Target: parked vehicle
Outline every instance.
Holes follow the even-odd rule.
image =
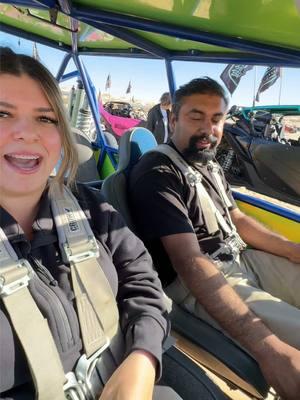
[[[255,191],[271,196],[296,205],[300,205],[300,140],[291,138],[286,129],[285,119],[292,116],[300,116],[300,106],[276,106],[245,108],[234,107],[229,111],[227,121],[224,127],[224,134],[222,142],[218,149],[217,158],[224,171],[229,182],[234,185],[244,185]]]
[[[119,116],[124,117],[131,118],[133,115],[133,108],[130,103],[121,101],[112,101],[104,103],[104,107],[110,114]]]

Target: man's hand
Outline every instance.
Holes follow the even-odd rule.
[[[263,351],[257,359],[263,374],[270,385],[274,388],[278,395],[280,395],[283,400],[299,400],[300,392],[300,351],[292,347],[285,343],[281,342],[279,346],[275,346],[277,351],[268,351],[267,356]]]
[[[295,263],[300,263],[300,243],[293,243],[286,238],[268,229],[260,223],[252,218],[246,215],[238,209],[235,209],[230,212],[232,219],[236,227],[238,232],[246,243],[256,249],[279,256],[284,257]]]
[[[299,263],[300,265],[300,243],[295,243],[288,241],[286,243],[286,250],[285,255],[287,259],[294,263]]]
[[[152,355],[144,351],[141,350],[133,352],[127,357],[113,374],[105,386],[99,400],[152,400],[155,377],[156,360]]]

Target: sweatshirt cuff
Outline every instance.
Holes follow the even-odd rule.
[[[126,356],[132,352],[136,350],[142,350],[147,352],[154,356],[157,361],[156,372],[156,382],[160,379],[162,372],[162,347],[165,337],[165,333],[163,328],[160,324],[155,318],[148,316],[143,316],[136,321],[131,325],[127,331],[126,338]]]

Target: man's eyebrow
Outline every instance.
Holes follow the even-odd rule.
[[[198,109],[192,109],[188,112],[190,113],[194,113],[202,115],[204,115],[206,114],[202,111]],[[217,117],[221,116],[220,117],[224,116],[224,113],[220,112],[213,114],[213,117]]]
[[[191,113],[195,113],[199,114],[204,115],[204,112],[198,109],[194,109],[196,108],[192,109],[188,112]]]

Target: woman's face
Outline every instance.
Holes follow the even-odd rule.
[[[49,176],[59,159],[61,151],[61,138],[58,128],[56,116],[50,104],[38,83],[25,74],[18,76],[7,74],[0,74],[0,189],[1,197],[34,193],[35,195],[43,192]]]

